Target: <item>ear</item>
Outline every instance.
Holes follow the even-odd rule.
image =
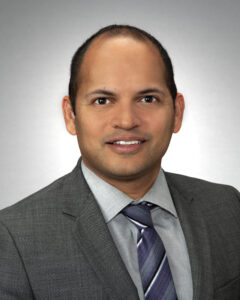
[[[182,124],[184,109],[185,107],[184,98],[182,94],[178,93],[175,100],[174,107],[175,105],[175,110],[174,125],[173,132],[176,133],[180,130]]]
[[[65,123],[67,130],[70,134],[75,135],[76,135],[75,117],[72,107],[71,102],[68,96],[65,96],[62,101],[62,107]]]

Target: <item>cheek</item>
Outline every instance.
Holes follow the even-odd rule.
[[[80,144],[85,144],[85,148],[87,143],[87,147],[92,147],[90,146],[99,142],[103,136],[104,132],[103,134],[104,127],[101,123],[101,119],[99,118],[88,118],[86,114],[86,117],[84,117],[78,120],[76,124],[77,133],[78,139]]]
[[[149,128],[149,129],[153,134],[163,138],[164,136],[168,137],[167,136],[172,133],[174,122],[174,118],[169,116],[170,115],[163,114],[159,114],[155,116],[150,117],[152,118],[148,120]]]

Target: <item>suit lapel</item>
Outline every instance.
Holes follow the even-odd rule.
[[[133,282],[123,262],[112,238],[98,206],[81,172],[80,163],[78,165],[71,175],[69,182],[66,183],[64,192],[65,198],[65,202],[64,213],[75,217],[74,232],[76,238],[83,253],[107,292],[109,293],[110,299],[139,299],[137,291]]]
[[[72,173],[67,178],[65,182],[63,195],[65,199],[65,203],[63,212],[74,217],[75,219],[73,231],[80,247],[86,258],[104,287],[109,294],[110,299],[139,299],[136,288],[133,283],[129,275],[114,243],[98,206],[88,186],[83,177],[79,163]],[[192,193],[189,191],[189,187],[179,183],[173,174],[165,173],[169,187],[180,221],[186,241],[190,259],[193,283],[193,300],[210,300],[213,296],[211,270],[211,261],[209,241],[207,229],[204,220],[200,205],[198,204],[196,192]]]
[[[189,254],[192,274],[193,286],[193,300],[209,300],[213,298],[213,290],[212,279],[210,247],[207,228],[201,211],[201,207],[197,199],[196,190],[194,194],[190,192],[186,193],[186,191],[189,191],[189,186],[184,187],[182,182],[180,186],[174,179],[174,174],[165,173],[168,184],[180,221],[184,234]]]

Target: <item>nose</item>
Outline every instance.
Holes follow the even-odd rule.
[[[131,130],[139,126],[140,122],[140,120],[135,107],[133,103],[123,103],[116,105],[115,110],[113,117],[113,127],[117,129]]]

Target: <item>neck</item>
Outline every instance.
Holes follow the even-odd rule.
[[[136,200],[142,198],[150,189],[154,183],[158,175],[161,166],[157,166],[157,167],[143,175],[133,178],[127,178],[123,179],[104,176],[104,174],[101,174],[91,169],[91,171],[108,183],[124,193],[134,200]]]

